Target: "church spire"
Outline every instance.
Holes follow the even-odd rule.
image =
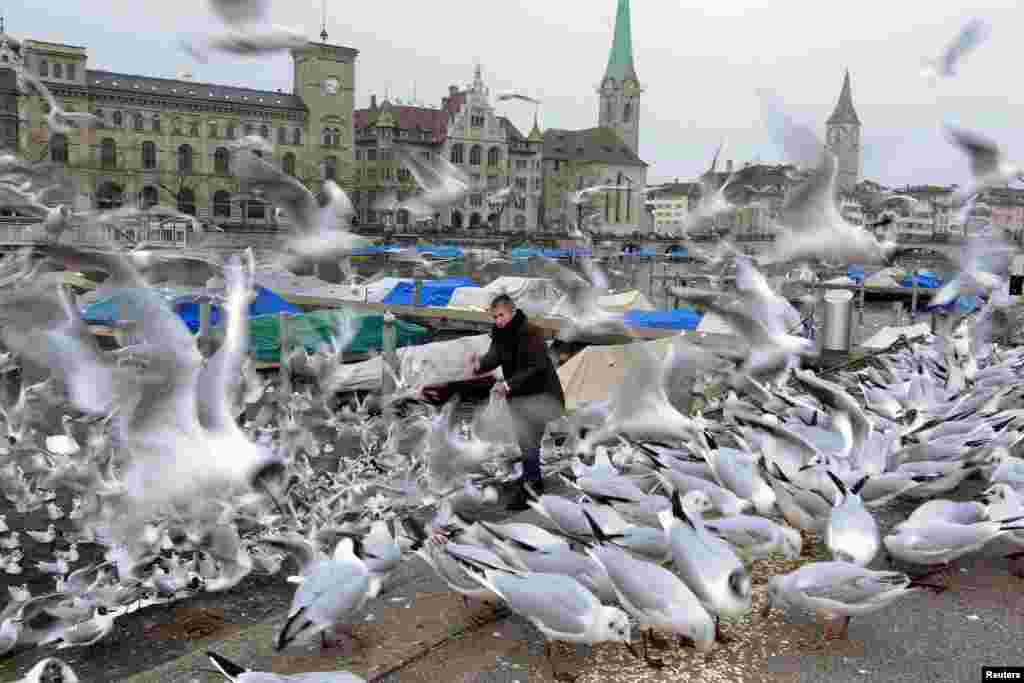
[[[860,121],[854,108],[853,104],[849,69],[847,70],[844,79],[840,97],[832,114],[827,121],[827,125],[840,124],[849,124],[860,125]]]
[[[631,31],[631,16],[629,0],[619,0],[615,24],[614,38],[604,79],[614,79],[620,83],[630,80],[635,83],[639,83],[634,66]]]

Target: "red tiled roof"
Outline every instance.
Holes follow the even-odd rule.
[[[435,142],[443,141],[447,135],[447,127],[449,116],[447,110],[384,103],[377,109],[358,109],[353,112],[353,123],[356,130],[364,129],[376,121],[377,117],[386,110],[396,119],[399,128],[409,130],[427,130],[433,133],[432,137]]]

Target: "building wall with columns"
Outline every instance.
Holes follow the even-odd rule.
[[[96,114],[99,126],[74,128],[65,134],[51,130],[48,123],[49,105],[35,89],[20,98],[19,154],[32,161],[49,160],[66,165],[77,185],[81,204],[97,207],[167,205],[222,225],[276,225],[263,203],[244,196],[232,169],[233,144],[245,135],[260,135],[274,145],[273,162],[316,192],[325,178],[334,178],[344,187],[349,185],[352,168],[352,107],[357,50],[318,43],[293,51],[294,77],[292,92],[259,90],[198,82],[185,73],[178,80],[88,69],[88,53],[84,47],[28,40],[21,42],[21,62],[15,67],[29,70],[43,82],[63,110]]]

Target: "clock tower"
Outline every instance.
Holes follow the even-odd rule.
[[[827,121],[826,147],[837,159],[837,189],[844,191],[851,191],[861,179],[862,170],[860,137],[861,123],[853,105],[849,70],[845,75],[840,97],[832,114]]]
[[[315,168],[298,170],[302,180],[331,178],[344,188],[348,187],[352,176],[354,159],[353,130],[353,118],[355,87],[355,65],[358,51],[352,48],[321,43],[311,42],[304,47],[292,49],[294,94],[301,98],[308,111],[306,134],[307,159]],[[326,42],[326,30],[320,35]],[[315,192],[319,190],[318,186],[309,188]]]

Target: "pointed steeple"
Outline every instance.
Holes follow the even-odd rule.
[[[632,44],[630,0],[619,0],[616,18],[614,37],[605,76],[606,80],[611,78],[620,83],[630,80],[639,84],[634,65]]]
[[[860,125],[860,121],[854,108],[852,96],[850,77],[849,71],[847,69],[844,79],[840,97],[832,114],[827,121],[827,125],[844,124],[849,124]]]
[[[538,113],[536,110],[535,113],[533,127],[528,136],[528,140],[532,142],[537,141],[543,141],[543,134],[539,128],[538,117]]]

